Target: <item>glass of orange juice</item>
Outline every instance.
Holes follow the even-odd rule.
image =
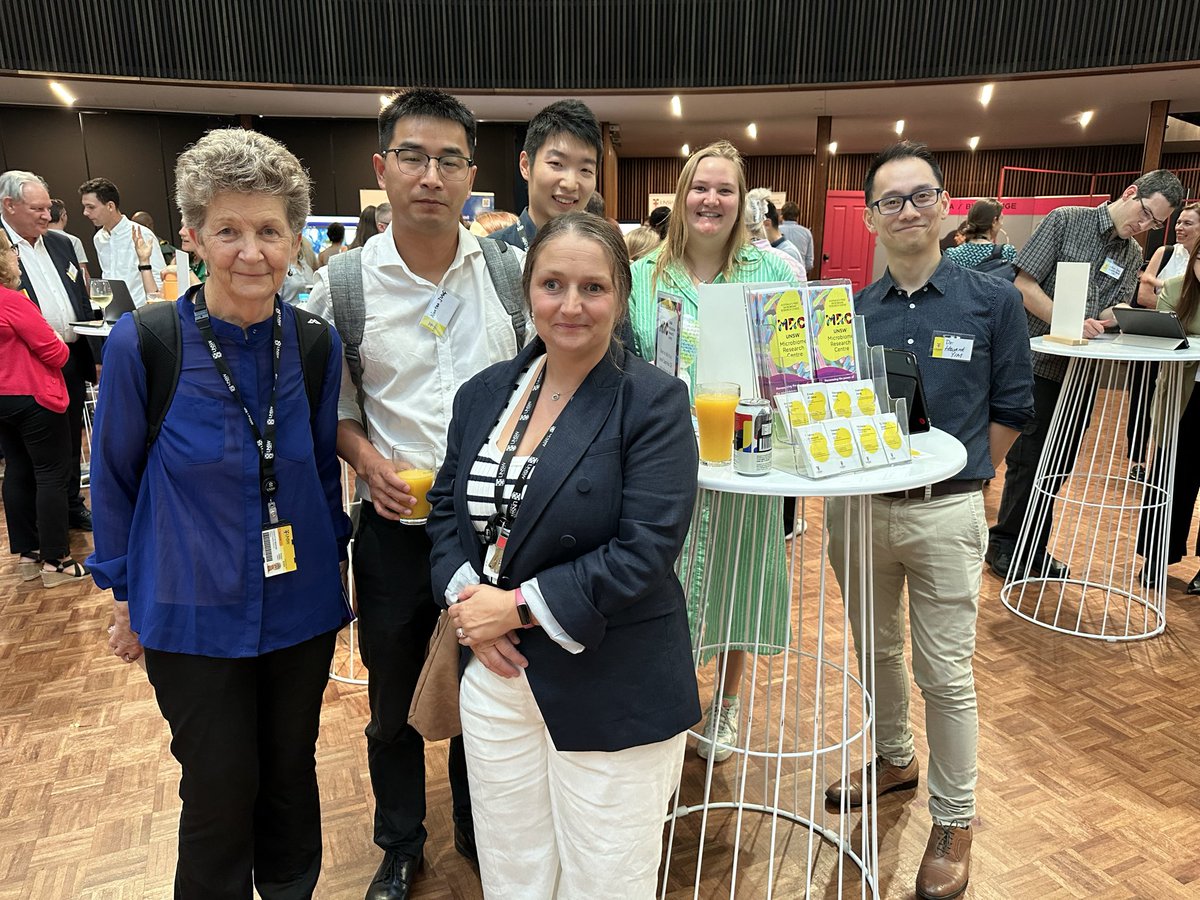
[[[406,483],[417,502],[410,512],[401,515],[401,524],[422,525],[426,522],[431,508],[426,495],[433,485],[435,473],[434,469],[435,458],[433,445],[425,442],[405,442],[392,445],[392,461],[395,474]]]
[[[715,466],[728,465],[731,460],[735,409],[740,399],[740,388],[736,383],[720,382],[699,383],[695,395],[695,408],[699,431],[699,457],[702,465]]]

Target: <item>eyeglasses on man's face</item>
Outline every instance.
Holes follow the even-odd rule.
[[[1138,200],[1142,211],[1138,221],[1151,223],[1154,229],[1164,229],[1167,221],[1158,219],[1146,205],[1143,199],[1139,195]]]
[[[929,187],[920,189],[907,195],[884,197],[871,203],[870,206],[877,210],[881,215],[889,216],[899,214],[906,203],[911,202],[915,209],[923,209],[935,206],[945,189]]]
[[[422,175],[427,169],[431,161],[436,161],[440,175],[448,181],[464,181],[473,163],[471,158],[458,155],[431,156],[421,151],[408,148],[388,148],[383,155],[395,154],[398,166],[402,173],[412,176]]]

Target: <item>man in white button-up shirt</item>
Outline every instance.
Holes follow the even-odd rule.
[[[13,170],[0,174],[0,218],[12,244],[18,248],[22,291],[37,305],[48,322],[70,347],[71,353],[62,371],[68,391],[68,420],[73,446],[68,478],[69,527],[91,531],[91,515],[81,496],[81,456],[86,382],[96,382],[96,358],[87,339],[80,338],[69,322],[92,319],[92,311],[83,271],[79,268],[73,246],[65,235],[49,231],[51,198],[44,180],[32,172]]]
[[[151,244],[151,255],[148,265],[156,284],[161,286],[161,274],[166,265],[159,240],[150,230],[135,224],[121,212],[119,190],[110,180],[103,178],[92,178],[79,187],[84,215],[98,228],[93,239],[103,278],[123,280],[128,286],[136,307],[141,307],[146,301],[146,294],[139,269],[141,265],[137,256],[134,239],[134,229],[140,229],[142,238]]]
[[[380,152],[372,157],[379,185],[388,194],[393,216],[390,231],[370,240],[360,251],[366,323],[360,350],[363,368],[364,409],[360,412],[348,365],[344,367],[337,450],[358,475],[358,494],[365,502],[355,546],[355,579],[363,660],[369,668],[371,717],[367,730],[369,767],[376,800],[374,840],[386,854],[367,892],[367,900],[405,900],[421,862],[425,840],[424,741],[407,722],[408,709],[438,613],[432,594],[429,565],[431,546],[424,528],[401,524],[399,514],[411,508],[415,499],[393,470],[390,449],[395,442],[422,441],[432,444],[440,465],[456,392],[462,384],[487,366],[514,357],[518,348],[513,320],[498,296],[477,238],[461,225],[461,212],[474,183],[475,120],[460,102],[441,91],[420,89],[395,97],[379,114]],[[474,835],[461,737],[451,741],[449,771],[454,803],[455,845],[468,858],[475,859]],[[306,308],[335,321],[328,267],[320,270]],[[441,303],[443,335],[421,323],[433,299],[445,291],[449,302]]]

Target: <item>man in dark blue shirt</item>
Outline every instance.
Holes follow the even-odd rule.
[[[931,423],[962,441],[969,456],[965,467],[955,478],[924,488],[872,498],[873,651],[877,758],[872,764],[878,795],[916,787],[919,771],[908,714],[909,677],[905,667],[903,589],[907,581],[914,676],[926,701],[929,806],[934,825],[917,876],[916,895],[931,900],[958,897],[968,882],[975,792],[978,719],[972,667],[979,593],[988,534],[981,487],[1033,414],[1031,359],[1021,295],[1010,283],[942,261],[938,239],[950,203],[936,159],[923,144],[903,142],[886,149],[873,161],[866,178],[864,222],[888,252],[888,270],[856,298],[856,311],[865,317],[869,343],[913,352],[927,393]],[[845,501],[829,501],[830,557],[848,602],[860,667],[863,663],[858,571],[842,572],[848,535],[842,526]],[[826,790],[831,802],[855,807],[864,801],[861,771]]]

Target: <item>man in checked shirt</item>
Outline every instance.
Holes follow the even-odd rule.
[[[1091,263],[1083,336],[1090,339],[1101,334],[1115,304],[1128,301],[1134,294],[1144,254],[1134,236],[1163,226],[1185,197],[1182,185],[1173,173],[1159,169],[1142,175],[1116,199],[1096,207],[1063,207],[1053,210],[1041,223],[1015,259],[1018,272],[1015,284],[1023,296],[1031,338],[1049,333],[1058,261]],[[1066,358],[1037,353],[1033,354],[1035,418],[1007,453],[1004,487],[996,525],[991,528],[987,560],[994,572],[1004,579],[1013,568],[1016,543],[1031,498],[1036,467],[1041,456],[1067,367]],[[1047,555],[1046,546],[1051,531],[1053,510],[1049,507],[1035,538],[1032,560],[1016,560],[1017,571],[1024,571],[1028,563],[1032,572],[1062,578],[1067,572],[1066,565]],[[1082,427],[1069,436],[1066,457],[1071,467],[1083,435]]]

